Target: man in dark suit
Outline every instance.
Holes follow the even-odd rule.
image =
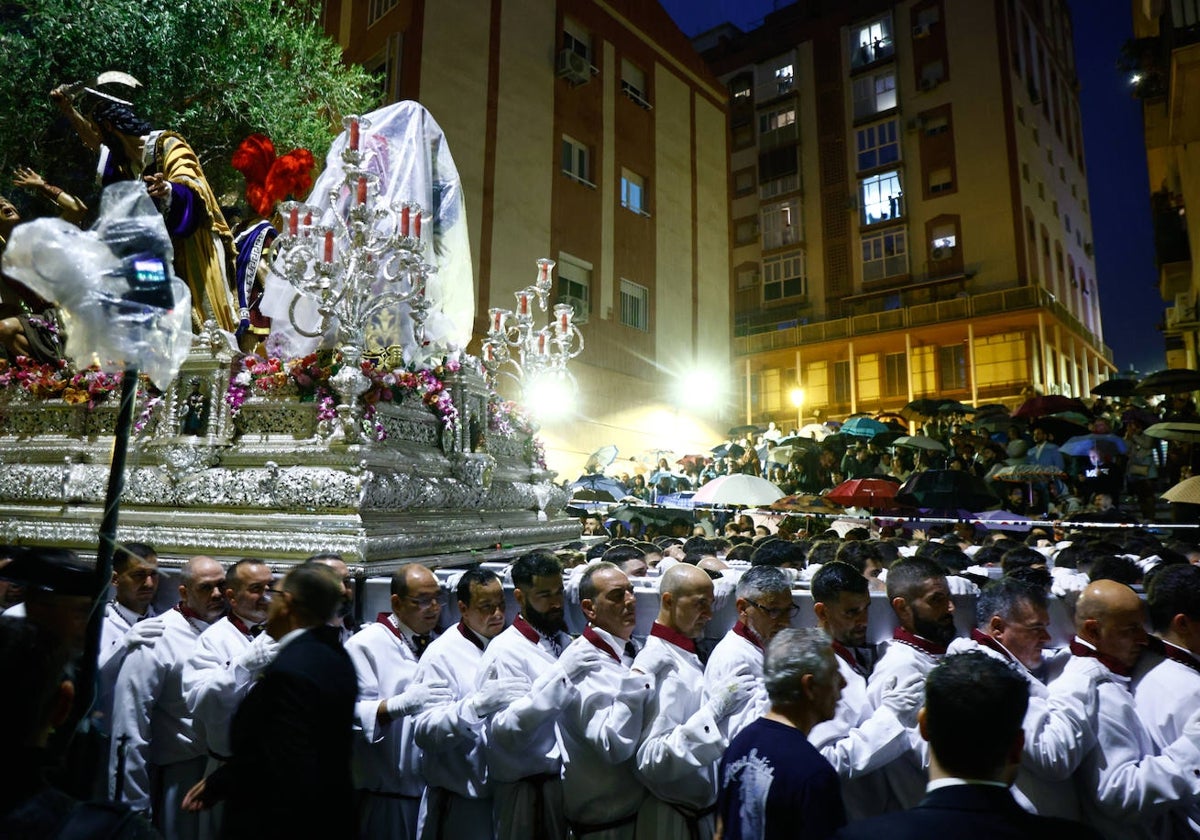
[[[1019,807],[1008,789],[1016,775],[1024,742],[1022,723],[1028,703],[1028,685],[1025,679],[1005,664],[983,653],[971,652],[947,658],[932,670],[926,680],[926,704],[917,717],[921,735],[931,744],[930,779],[925,797],[915,808],[850,824],[835,836],[847,840],[874,840],[883,836],[891,840],[927,840],[932,837],[968,837],[972,840],[1029,840],[1046,836],[1062,840],[1099,840],[1100,836],[1084,825],[1066,820],[1032,815]]]
[[[352,724],[357,685],[354,667],[340,644],[338,628],[329,626],[344,596],[341,584],[331,569],[315,562],[294,567],[273,594],[267,617],[267,633],[280,642],[278,655],[238,708],[231,725],[232,758],[190,790],[183,804],[184,810],[200,810],[220,801],[226,802],[222,836],[228,838],[300,837],[349,838],[354,835],[351,775]]]

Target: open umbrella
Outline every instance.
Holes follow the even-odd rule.
[[[1200,442],[1200,424],[1196,423],[1176,422],[1155,423],[1144,431],[1150,437],[1164,440],[1189,443]]]
[[[831,433],[831,428],[821,424],[812,423],[802,426],[798,431],[796,436],[812,439],[818,441],[822,440]]]
[[[846,507],[861,507],[872,509],[891,507],[898,488],[897,484],[881,478],[861,478],[844,481],[825,495],[828,499]]]
[[[1074,411],[1085,415],[1089,413],[1088,408],[1078,399],[1053,394],[1051,395],[1037,396],[1025,401],[1017,410],[1013,412],[1012,417],[1029,419],[1066,411]]]
[[[1009,408],[999,403],[979,405],[975,411],[976,420],[982,416],[993,414],[999,414],[1010,415]]]
[[[981,521],[986,530],[999,530],[1025,532],[1032,530],[1033,520],[1026,516],[1001,509],[981,512],[975,514],[975,518]]]
[[[713,448],[711,451],[714,457],[718,457],[739,458],[745,454],[745,448],[738,444],[724,443]]]
[[[1165,500],[1173,503],[1194,504],[1200,505],[1200,476],[1194,476],[1175,484],[1160,496]]]
[[[983,510],[997,505],[999,501],[981,478],[972,473],[961,470],[926,470],[911,475],[900,487],[895,497],[896,503],[920,508],[949,509],[967,508],[971,510]]]
[[[1017,465],[1008,465],[1000,468],[990,475],[995,480],[1014,483],[1044,482],[1050,479],[1062,477],[1065,473],[1062,469],[1052,466],[1036,464],[1021,464]]]
[[[653,522],[660,524],[667,524],[679,516],[679,510],[656,506],[623,504],[609,510],[606,517],[628,523],[635,518],[641,519],[645,523]]]
[[[783,492],[773,483],[757,476],[741,474],[734,474],[719,477],[706,484],[697,491],[692,500],[694,504],[717,505],[757,506],[768,505],[784,496]]]
[[[888,426],[870,417],[862,416],[857,416],[846,421],[841,428],[841,432],[859,437],[870,438],[882,432],[888,431]]]
[[[1104,381],[1091,388],[1090,393],[1097,396],[1108,397],[1125,397],[1135,395],[1138,383],[1133,380],[1125,378],[1112,378]]]
[[[760,427],[753,424],[747,424],[733,427],[728,430],[728,437],[733,438],[754,434],[759,434],[764,430]]]
[[[1000,413],[996,412],[983,415],[977,415],[972,425],[976,430],[986,433],[990,433],[1008,429],[1011,425],[1023,425],[1022,420],[1014,420],[1011,416],[1006,413]]]
[[[936,399],[922,398],[918,398],[905,405],[900,411],[901,415],[911,419],[918,417],[932,417],[937,414],[939,405],[943,401]]]
[[[658,497],[656,504],[660,507],[670,509],[676,512],[683,510],[691,510],[693,507],[693,499],[695,492],[690,491],[681,491],[668,494]]]
[[[699,454],[690,454],[684,456],[675,462],[685,469],[701,469],[710,457]]]
[[[888,425],[901,429],[908,429],[908,420],[901,415],[896,413],[880,413],[875,416],[875,419]]]
[[[1088,434],[1072,437],[1059,446],[1060,453],[1075,456],[1086,456],[1090,450],[1098,444],[1106,443],[1115,448],[1118,453],[1123,454],[1127,451],[1127,446],[1124,440],[1116,435],[1108,434]]]
[[[568,502],[572,504],[587,503],[602,503],[607,504],[616,502],[624,496],[619,496],[607,490],[596,489],[576,488]]]
[[[957,414],[972,414],[976,413],[976,409],[957,400],[946,399],[940,401],[937,408],[937,412],[944,415]]]
[[[902,436],[898,438],[893,442],[895,446],[899,446],[938,452],[946,452],[947,449],[945,445],[933,438],[923,435],[914,435],[910,436]]]
[[[1160,420],[1159,416],[1149,409],[1138,407],[1131,407],[1122,412],[1121,421],[1124,425],[1133,422],[1138,422],[1145,429],[1157,424]]]
[[[1056,441],[1064,441],[1070,438],[1086,433],[1087,427],[1059,417],[1046,416],[1036,419],[1031,423],[1031,427],[1042,429]]]
[[[767,509],[792,513],[841,513],[842,507],[823,496],[807,494],[796,494],[783,497],[770,504]]]
[[[784,464],[788,464],[792,462],[793,458],[803,455],[805,450],[802,447],[793,445],[779,445],[770,451],[767,457],[768,463]]]
[[[1184,393],[1200,390],[1200,371],[1183,368],[1176,368],[1159,371],[1144,378],[1136,387],[1135,392],[1142,395],[1173,394]]]
[[[626,488],[617,480],[599,473],[591,473],[582,475],[569,485],[573,488],[584,490],[601,491],[609,494],[613,497],[613,501],[628,495]]]
[[[590,455],[584,467],[585,471],[590,472],[600,472],[606,467],[612,464],[618,455],[619,449],[614,445],[607,445],[599,449]]]

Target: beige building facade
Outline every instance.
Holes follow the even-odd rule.
[[[1032,392],[1083,395],[1115,369],[1103,343],[1070,21],[1066,0],[856,0],[832,5],[799,0],[774,12],[753,32],[721,27],[696,38],[697,46],[730,91],[732,287],[741,420],[790,426],[860,412],[892,412],[920,396],[1015,405]]]
[[[326,0],[325,28],[344,47],[346,58],[376,72],[388,102],[411,98],[426,106],[445,132],[463,182],[477,291],[476,353],[489,307],[514,308],[514,293],[534,280],[537,258],[546,256],[558,261],[552,301],[572,302],[587,349],[571,366],[578,383],[578,394],[559,398],[571,410],[541,422],[550,467],[573,478],[592,451],[613,443],[624,457],[658,449],[701,452],[717,442],[731,412],[718,396],[730,373],[727,92],[657,3],[627,0]]]

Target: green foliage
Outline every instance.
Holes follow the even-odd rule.
[[[136,111],[157,127],[179,130],[197,152],[218,195],[242,193],[242,177],[228,166],[232,151],[247,134],[257,131],[270,135],[280,153],[299,146],[310,148],[320,165],[344,114],[366,112],[378,104],[373,80],[359,67],[343,64],[339,46],[323,34],[318,21],[319,3],[314,0],[28,0],[22,3],[0,3],[0,68],[7,83],[0,88],[0,183],[7,184],[14,166],[27,165],[86,199],[94,199],[93,158],[47,96],[57,84],[90,79],[107,70],[122,70],[136,76],[144,85],[131,97]]]

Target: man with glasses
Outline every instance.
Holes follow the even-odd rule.
[[[115,686],[109,797],[129,804],[134,810],[151,813],[153,823],[165,836],[185,840],[202,836],[199,815],[180,811],[182,799],[192,785],[204,777],[209,749],[195,727],[182,690],[182,670],[200,635],[221,617],[225,610],[225,571],[214,558],[200,556],[189,559],[181,568],[180,601],[162,616],[164,632],[153,646],[140,647],[128,655],[121,669]]]
[[[418,682],[416,678],[419,660],[432,640],[444,600],[437,580],[429,569],[418,563],[408,563],[396,571],[391,578],[391,611],[378,614],[377,621],[356,633],[345,646],[357,672],[359,697],[355,708],[354,783],[362,798],[359,825],[360,836],[416,840],[418,815],[425,784],[420,772],[421,753],[414,742],[413,723],[416,715],[429,707],[454,699],[445,681]]]
[[[1015,578],[1005,577],[986,585],[978,598],[976,606],[976,625],[968,638],[956,638],[947,649],[950,655],[979,651],[1003,662],[1029,682],[1029,703],[1023,724],[1025,738],[1023,759],[1013,787],[1013,795],[1025,809],[1034,813],[1080,820],[1081,812],[1072,777],[1083,757],[1095,742],[1094,728],[1088,716],[1095,703],[1094,691],[1089,698],[1085,685],[1079,697],[1065,691],[1056,691],[1053,695],[1035,673],[1040,673],[1044,662],[1044,645],[1050,641],[1048,607],[1044,590]]]
[[[812,578],[811,589],[818,626],[830,636],[837,665],[844,684],[832,718],[815,725],[808,734],[809,740],[840,776],[846,815],[852,820],[882,813],[888,795],[882,769],[909,751],[909,729],[915,727],[917,713],[922,704],[924,679],[917,673],[895,678],[891,688],[883,693],[881,705],[874,708],[867,696],[868,671],[858,653],[868,645],[868,615],[871,602],[870,580],[850,563],[836,561],[824,564]]]
[[[738,619],[734,626],[716,646],[709,658],[704,671],[704,694],[707,699],[721,691],[735,672],[749,672],[757,681],[751,701],[729,717],[725,725],[727,737],[731,739],[769,709],[769,700],[762,682],[763,652],[766,646],[779,631],[788,626],[799,609],[792,598],[790,577],[776,566],[762,565],[752,567],[741,576],[735,591],[735,603]]]
[[[494,572],[474,568],[461,574],[455,587],[461,619],[458,624],[434,640],[421,658],[416,678],[419,683],[446,682],[454,701],[430,707],[418,715],[414,722],[415,744],[424,751],[422,768],[427,787],[420,820],[420,836],[426,840],[491,840],[493,806],[484,750],[483,725],[487,717],[526,694],[529,682],[519,677],[494,678],[476,688],[480,662],[489,643],[505,629],[505,601],[501,581]]]

